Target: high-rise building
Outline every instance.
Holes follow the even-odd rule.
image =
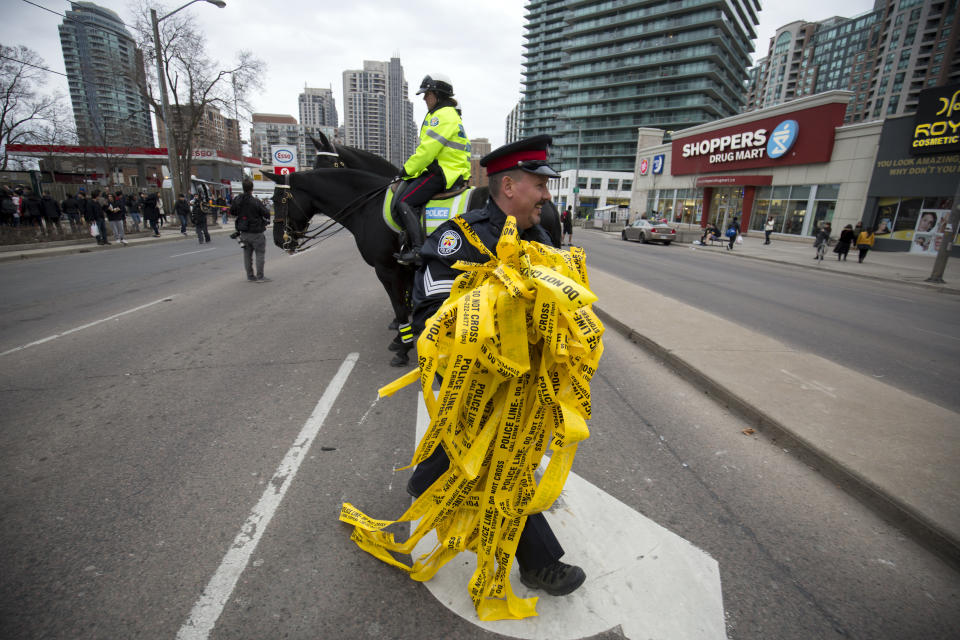
[[[139,87],[146,86],[142,54],[116,12],[89,2],[71,2],[71,6],[59,28],[59,32],[79,144],[115,146],[153,146],[154,142],[148,102]]]
[[[751,69],[747,97],[747,111],[769,107],[801,97],[836,89],[846,89],[854,93],[846,113],[845,122],[859,122],[915,112],[921,89],[960,82],[960,40],[953,24],[957,6],[957,0],[876,0],[873,10],[852,18],[832,17],[820,22],[795,22],[780,27],[770,41],[767,55]]]
[[[523,102],[521,100],[510,112],[506,118],[505,129],[505,145],[521,139],[521,111]]]
[[[413,119],[413,107],[407,96],[408,88],[399,58],[391,58],[390,62],[374,61],[364,61],[363,70],[348,70],[343,72],[344,102],[344,133],[345,143],[377,154],[400,167],[416,148],[417,131]]]
[[[253,113],[252,118],[251,141],[252,154],[260,159],[262,163],[273,166],[271,145],[290,145],[300,147],[302,136],[302,129],[292,115],[280,114]],[[298,157],[298,167],[303,168],[312,166],[312,160]]]
[[[689,3],[643,0],[528,0],[527,5],[526,45],[521,135],[552,134],[555,142],[550,158],[566,169],[574,166],[579,155],[581,169],[632,171],[639,126],[675,130],[734,115],[741,110],[759,8],[759,0],[701,0]]]
[[[238,120],[223,115],[217,107],[208,104],[204,107],[202,116],[198,119],[197,124],[193,131],[192,145],[194,149],[210,149],[228,152],[237,155],[241,154],[242,146]],[[195,108],[188,106],[171,106],[169,111],[171,119],[175,124],[174,132],[180,125],[175,123],[189,122],[194,116]],[[166,146],[166,133],[163,121],[158,119],[157,133],[162,146]]]
[[[480,166],[480,159],[491,152],[491,144],[488,138],[476,138],[470,139],[471,151],[471,157],[470,161],[471,167],[471,177],[468,183],[471,186],[487,186],[489,182],[485,168]]]
[[[316,127],[325,126],[334,128],[338,126],[338,116],[332,89],[318,88],[313,88],[305,86],[303,92],[298,96],[300,124],[309,127]]]

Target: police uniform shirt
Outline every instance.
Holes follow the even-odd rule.
[[[414,278],[413,299],[413,335],[419,335],[428,320],[440,307],[450,294],[455,278],[463,272],[453,268],[453,264],[459,261],[486,263],[490,258],[465,239],[461,230],[453,221],[447,221],[428,237],[421,250],[423,265]],[[477,235],[486,248],[494,255],[507,216],[492,199],[488,199],[486,206],[482,209],[477,209],[464,213],[461,217]],[[538,242],[550,246],[550,237],[542,227],[535,225],[519,233],[522,240]]]

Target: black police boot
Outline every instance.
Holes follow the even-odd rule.
[[[398,202],[397,207],[401,215],[407,236],[408,241],[406,246],[397,257],[398,262],[402,264],[420,264],[420,252],[424,239],[424,233],[420,222],[420,218],[410,205],[404,202]]]
[[[585,572],[579,567],[563,563],[558,560],[548,566],[535,570],[525,570],[521,568],[520,574],[522,583],[532,589],[544,589],[549,595],[560,596],[571,593],[581,586],[585,579]]]

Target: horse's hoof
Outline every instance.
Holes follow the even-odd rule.
[[[399,329],[399,323],[395,318],[388,326],[388,330],[394,331]]]
[[[410,359],[406,352],[401,352],[396,354],[390,363],[390,366],[395,367],[400,367],[407,366]]]
[[[395,338],[388,346],[388,350],[395,352],[407,349],[407,345],[400,340],[399,338]]]

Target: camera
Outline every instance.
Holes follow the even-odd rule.
[[[239,238],[241,234],[240,233],[239,231],[236,231],[230,235],[230,239],[235,239]]]

